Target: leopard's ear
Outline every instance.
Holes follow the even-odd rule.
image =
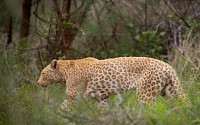
[[[55,69],[58,68],[57,64],[57,60],[53,59],[55,60],[52,60],[51,64],[51,68]]]

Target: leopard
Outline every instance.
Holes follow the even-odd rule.
[[[70,107],[76,104],[76,98],[78,93],[82,93],[84,98],[91,98],[97,101],[98,107],[103,108],[108,107],[108,100],[109,96],[119,94],[128,91],[135,90],[136,92],[137,100],[144,105],[153,102],[160,96],[167,98],[175,96],[182,99],[186,98],[184,91],[177,73],[174,68],[167,63],[163,61],[156,59],[148,57],[124,57],[110,58],[101,60],[91,57],[81,59],[73,60],[52,60],[48,66],[42,70],[40,77],[38,81],[39,86],[46,87],[51,84],[55,82],[62,82],[66,84],[66,98],[61,105],[61,110],[66,110]]]

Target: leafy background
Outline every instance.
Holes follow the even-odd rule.
[[[24,38],[20,38],[20,28],[22,16],[22,5],[25,0],[2,0],[0,3],[0,101],[0,124],[5,125],[25,125],[29,124],[36,125],[44,124],[53,125],[74,125],[78,124],[83,125],[130,125],[157,124],[159,125],[200,124],[200,51],[200,32],[199,28],[200,24],[200,5],[199,1],[163,0],[104,0],[100,1],[94,0],[71,0],[71,12],[75,11],[68,21],[63,21],[61,25],[54,7],[54,2],[45,0],[32,0],[32,5],[30,21],[29,34]],[[160,59],[172,65],[177,71],[186,94],[191,103],[188,105],[181,104],[178,98],[165,99],[159,96],[155,102],[144,107],[137,102],[135,91],[125,92],[120,95],[110,96],[109,103],[109,110],[101,112],[97,109],[95,100],[89,99],[84,99],[80,96],[77,97],[77,105],[72,112],[63,112],[58,109],[65,97],[65,84],[55,84],[46,88],[40,88],[37,83],[42,68],[49,64],[52,59],[77,59],[91,56],[101,59],[123,56],[145,56]],[[77,32],[71,32],[74,37],[69,48],[67,48],[68,55],[65,54],[66,49],[61,40],[57,39],[63,30],[72,30]],[[8,43],[7,29],[10,16],[12,19],[12,42]],[[66,4],[64,0],[58,0],[59,6],[65,16],[65,12],[62,7]],[[77,6],[83,6],[79,10]],[[78,23],[83,20],[82,25]],[[59,23],[63,28],[58,27]]]

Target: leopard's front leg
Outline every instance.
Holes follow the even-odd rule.
[[[66,98],[62,104],[61,105],[61,109],[65,111],[71,111],[73,106],[77,105],[76,104],[76,101],[75,101],[77,93],[77,91],[74,87],[70,86],[67,86],[66,93]]]
[[[100,110],[104,109],[102,110],[107,109],[108,111],[109,107],[108,102],[108,98],[102,98],[104,99],[100,99],[100,101],[98,103],[98,107]]]
[[[73,106],[76,105],[76,101],[73,99],[65,99],[61,105],[60,108],[61,106],[61,110],[66,111],[71,111]]]

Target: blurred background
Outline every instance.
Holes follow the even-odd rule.
[[[112,124],[161,124],[165,123],[184,124],[200,124],[200,94],[200,79],[200,0],[0,0],[0,100],[0,124],[4,125],[11,124],[38,124]],[[45,89],[38,88],[37,83],[41,70],[54,59],[78,59],[86,57],[94,57],[100,59],[118,57],[122,56],[141,56],[157,58],[171,64],[177,71],[188,96],[192,103],[191,107],[184,107],[180,109],[175,113],[171,110],[180,104],[171,104],[171,102],[179,102],[174,100],[170,101],[163,100],[157,101],[154,107],[142,109],[138,106],[134,92],[122,95],[123,99],[128,100],[119,108],[115,108],[105,114],[98,114],[98,109],[92,110],[95,102],[87,101],[80,102],[80,106],[75,113],[70,115],[67,113],[62,116],[55,113],[60,104],[64,99],[65,85],[55,85]],[[113,97],[111,105],[118,105],[118,97]],[[85,111],[86,115],[81,112]]]

